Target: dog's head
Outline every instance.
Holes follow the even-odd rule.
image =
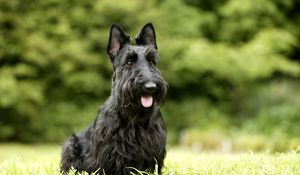
[[[130,37],[125,33],[121,27],[115,24],[111,26],[108,44],[107,47],[107,52],[110,57],[114,69],[113,82],[113,95],[117,97],[118,100],[123,107],[129,106],[132,107],[149,109],[162,104],[165,98],[167,89],[167,83],[162,77],[156,65],[159,57],[157,48],[155,31],[152,23],[147,23],[140,30],[135,39],[137,45],[130,45]]]

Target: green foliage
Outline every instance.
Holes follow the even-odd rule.
[[[244,105],[245,107],[242,113],[254,114],[258,117],[248,120],[245,124],[245,128],[250,131],[260,131],[269,135],[271,135],[274,133],[280,133],[289,135],[297,138],[300,131],[298,125],[300,121],[300,117],[299,116],[300,112],[298,106],[300,98],[297,92],[299,87],[299,83],[292,80],[282,80],[280,81],[273,82],[266,85],[262,85],[255,90],[256,94],[252,99],[248,99]]]
[[[298,79],[300,74],[299,55],[300,51],[299,42],[300,33],[298,28],[300,23],[296,0],[281,1],[277,0],[216,0],[208,1],[186,0],[142,1],[136,0],[128,1],[92,0],[80,1],[40,0],[23,1],[1,0],[0,6],[0,140],[35,142],[44,141],[59,142],[67,137],[73,130],[78,131],[91,122],[97,113],[97,109],[110,93],[112,68],[105,52],[109,26],[114,22],[121,24],[130,35],[134,36],[141,25],[148,21],[152,21],[156,28],[160,58],[159,67],[169,83],[169,92],[167,101],[163,109],[169,132],[169,141],[174,143],[180,140],[180,133],[187,128],[205,128],[218,127],[227,134],[231,128],[240,128],[268,135],[277,132],[282,132],[288,136],[295,137],[299,136],[300,113],[295,98],[299,95],[292,89],[299,89],[300,85]],[[275,83],[280,80],[286,89],[279,97],[280,85]]]
[[[251,151],[260,152],[266,151],[271,152],[284,152],[288,150],[292,150],[298,148],[300,144],[300,139],[297,137],[292,137],[289,135],[282,132],[275,132],[269,135],[258,133],[252,132],[247,130],[233,129],[230,131],[223,130],[216,128],[212,127],[208,129],[198,128],[192,128],[184,131],[181,134],[180,144],[187,148],[192,148],[193,150],[202,151],[208,150],[211,151],[219,151],[227,153],[230,152],[243,152],[251,150]]]

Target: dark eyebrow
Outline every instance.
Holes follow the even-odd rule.
[[[157,52],[154,48],[150,47],[146,49],[145,53],[145,57],[150,59],[154,59],[157,58],[158,54]]]
[[[137,59],[137,53],[133,50],[132,50],[128,52],[126,56],[126,59],[135,59],[133,61]]]

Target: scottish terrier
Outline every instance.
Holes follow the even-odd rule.
[[[136,45],[130,45],[130,38],[119,25],[113,24],[110,29],[110,33],[107,48],[107,52],[110,57],[113,67],[112,87],[111,94],[99,111],[95,120],[87,129],[78,134],[73,134],[65,143],[62,150],[61,169],[62,173],[68,173],[70,169],[74,168],[76,172],[80,172],[85,171],[89,173],[112,175],[127,175],[138,170],[145,171],[151,173],[157,170],[158,175],[162,173],[163,162],[166,154],[166,131],[164,122],[159,108],[163,104],[167,90],[167,83],[162,77],[156,65],[159,56],[158,55],[155,30],[152,23],[147,23],[142,28],[135,38]]]

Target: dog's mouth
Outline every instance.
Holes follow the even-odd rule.
[[[141,103],[143,107],[148,108],[152,106],[153,104],[153,97],[150,95],[142,95],[141,98]]]

